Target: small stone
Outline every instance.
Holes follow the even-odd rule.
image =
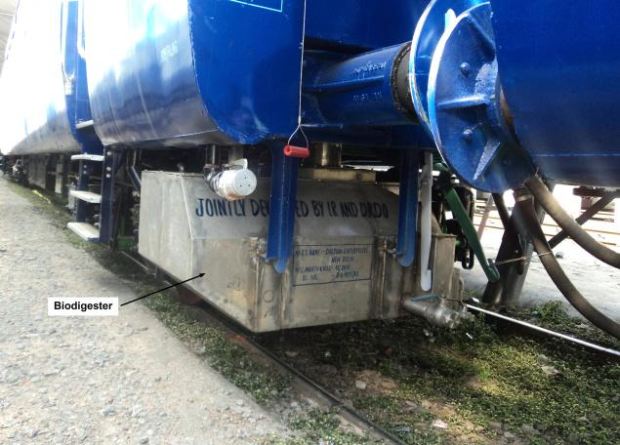
[[[541,367],[542,371],[548,376],[555,376],[561,373],[561,372],[552,366],[546,365]]]
[[[244,406],[245,404],[245,402],[243,400],[239,399],[240,400],[236,400],[236,402],[235,402],[237,406]]]
[[[502,424],[498,422],[493,421],[489,423],[489,428],[491,431],[500,432],[504,429],[503,428]]]
[[[113,416],[117,413],[116,412],[115,409],[111,406],[106,406],[101,412],[101,414],[108,417]]]
[[[475,429],[475,424],[468,420],[465,420],[463,424],[464,429],[465,429],[468,431],[474,431]]]
[[[420,407],[417,403],[410,401],[405,401],[406,409],[408,411],[416,411],[420,409]]]
[[[516,436],[513,434],[507,431],[504,434],[504,438],[505,438],[512,441],[512,440],[516,439]]]
[[[397,432],[406,434],[410,434],[413,431],[411,427],[406,425],[402,425],[394,428]]]
[[[438,429],[445,430],[448,428],[448,424],[442,420],[440,419],[435,419],[432,424],[431,426],[434,428]]]
[[[59,374],[60,371],[56,369],[50,369],[52,370],[47,370],[43,372],[43,374],[46,378],[47,377],[53,376]]]
[[[150,439],[148,438],[150,437],[145,436],[143,437],[142,437],[139,441],[140,444],[145,445],[143,444],[148,444]]]
[[[285,355],[290,358],[294,358],[298,356],[299,354],[299,352],[295,351],[287,351],[286,350]]]
[[[521,431],[524,433],[529,435],[538,433],[537,432],[537,430],[530,424],[525,424],[521,426]]]
[[[367,383],[363,381],[359,380],[356,380],[355,383],[356,388],[360,390],[365,390],[367,387]]]

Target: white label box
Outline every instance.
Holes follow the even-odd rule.
[[[75,316],[88,317],[114,317],[119,315],[119,299],[116,297],[107,297],[103,298],[93,297],[67,298],[51,297],[48,300],[48,316],[75,317]]]

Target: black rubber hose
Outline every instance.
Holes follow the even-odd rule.
[[[602,261],[616,268],[620,268],[620,254],[604,246],[587,233],[571,216],[566,213],[540,178],[535,176],[527,180],[525,184],[526,186],[534,196],[536,200],[564,231],[565,233],[590,254]]]
[[[515,209],[518,213],[518,218],[521,229],[527,233],[530,237],[541,262],[552,280],[567,300],[587,319],[596,326],[604,331],[617,338],[620,338],[620,324],[611,319],[592,306],[575,287],[564,272],[552,251],[547,241],[540,223],[537,218],[532,198],[530,195],[518,197]]]

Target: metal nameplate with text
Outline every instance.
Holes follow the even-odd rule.
[[[296,246],[294,252],[294,286],[302,286],[326,284],[342,282],[365,281],[370,280],[372,265],[372,245],[335,245],[331,246],[301,245]]]

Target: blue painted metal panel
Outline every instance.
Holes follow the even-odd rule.
[[[67,111],[72,134],[82,148],[82,152],[90,154],[102,154],[102,145],[92,126],[80,129],[77,128],[77,124],[92,121],[92,116],[88,94],[88,86],[84,46],[84,37],[82,15],[81,16],[84,0],[69,0],[64,3],[62,11],[64,31],[62,45],[64,57],[63,66],[63,76],[65,80]]]
[[[539,0],[525,4],[522,0],[491,0],[493,11],[493,24],[497,42],[500,79],[513,116],[517,136],[543,174],[557,181],[604,186],[620,186],[620,79],[620,35],[617,30],[620,19],[620,2],[613,0],[570,2],[562,0]]]
[[[286,269],[293,250],[295,223],[295,211],[298,183],[298,174],[300,159],[285,156],[282,149],[279,145],[273,145],[272,150],[272,179],[270,201],[268,238],[266,258],[274,262],[274,267],[278,273],[283,273]]]
[[[248,6],[226,0],[191,0],[190,5],[190,21],[194,47],[194,58],[199,89],[208,112],[220,130],[235,141],[245,144],[251,144],[273,138],[288,138],[295,128],[297,123],[300,86],[301,47],[303,22],[303,2],[298,0],[283,0],[279,11]]]
[[[330,47],[338,48],[343,46],[368,50],[386,47],[410,40],[418,20],[428,3],[428,0],[392,0],[387,3],[383,0],[308,0],[308,13],[307,38],[319,41]]]
[[[163,0],[112,0],[108,2],[88,1],[86,13],[88,67],[92,107],[98,133],[106,145],[118,144],[168,146],[193,146],[211,143],[228,144],[254,144],[276,139],[287,139],[297,125],[300,82],[301,46],[304,2],[300,0],[208,0],[185,0],[174,2]],[[307,88],[303,113],[305,126],[326,132],[313,132],[316,137],[329,132],[329,140],[369,141],[368,133],[374,133],[372,144],[389,145],[390,131],[359,130],[362,126],[384,127],[413,124],[394,100],[391,79],[393,64],[400,48],[395,46],[409,39],[415,22],[426,1],[400,2],[389,9],[376,2],[347,1],[331,4],[320,1],[308,3],[307,39],[316,27],[345,35],[332,41],[330,52],[308,50],[305,55],[304,83]],[[346,55],[350,44],[358,48],[384,45],[389,48],[357,55]],[[345,7],[350,13],[337,19],[347,26],[340,28],[332,20],[336,15],[332,9]],[[386,14],[395,25],[389,27],[375,21]],[[360,85],[370,78],[381,76],[374,85]],[[115,23],[114,38],[109,33],[109,22]],[[348,91],[333,86],[349,82]],[[321,10],[322,21],[312,17]]]
[[[63,0],[34,1],[22,0],[19,5],[14,24],[0,81],[0,120],[2,127],[0,134],[0,149],[3,154],[20,155],[79,151],[79,146],[72,134],[67,107],[65,85],[63,77],[63,21],[62,10]]]
[[[226,0],[159,0],[147,1],[111,0],[106,2],[88,1],[85,12],[87,57],[92,107],[98,133],[105,144],[141,144],[152,142],[161,145],[196,145],[208,143],[257,143],[275,136],[287,137],[296,126],[299,94],[300,47],[302,19],[301,2],[284,0],[281,9],[271,1],[245,2]],[[114,33],[110,32],[110,23],[114,23]]]

